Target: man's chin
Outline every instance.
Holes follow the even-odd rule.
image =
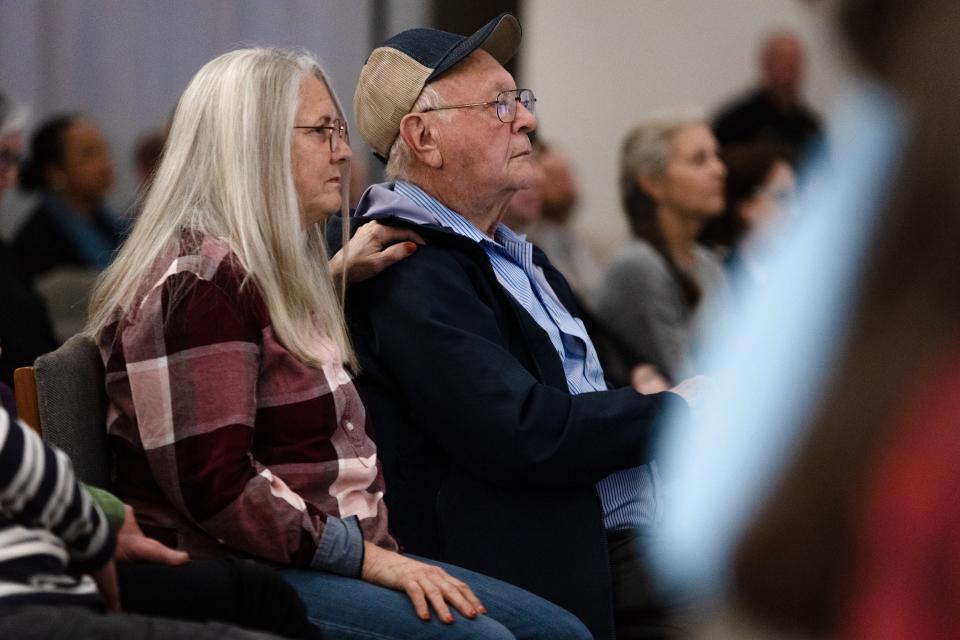
[[[511,173],[511,178],[515,189],[520,190],[532,188],[536,185],[536,175],[532,163],[523,163],[515,164]]]

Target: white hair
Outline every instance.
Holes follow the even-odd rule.
[[[404,140],[402,136],[398,134],[388,153],[388,160],[385,171],[388,181],[408,179],[413,158],[410,148]],[[410,113],[422,112],[442,106],[441,98],[433,83],[429,83],[424,86],[410,110]]]
[[[135,225],[116,258],[101,277],[91,298],[88,331],[97,337],[122,313],[128,312],[159,259],[184,237],[212,236],[228,244],[264,300],[276,335],[291,352],[308,365],[321,365],[327,358],[314,346],[316,329],[324,330],[339,347],[344,362],[356,363],[343,318],[342,289],[339,297],[329,272],[322,224],[304,230],[292,174],[291,139],[303,79],[311,74],[325,84],[339,112],[343,112],[330,84],[315,58],[309,53],[279,49],[255,48],[231,51],[210,61],[194,76],[178,103],[159,167]],[[341,206],[346,214],[348,199],[344,192]],[[345,191],[349,182],[345,175],[342,184]],[[344,214],[344,236],[349,226]]]

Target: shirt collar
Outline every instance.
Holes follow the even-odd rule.
[[[495,230],[493,241],[466,218],[448,207],[418,186],[406,181],[400,180],[395,183],[395,192],[411,200],[429,214],[430,222],[449,229],[460,235],[479,243],[485,242],[494,244],[505,245],[509,243],[526,243],[525,236],[518,235],[500,222]]]

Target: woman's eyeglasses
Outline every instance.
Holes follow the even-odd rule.
[[[346,124],[337,119],[328,125],[296,125],[292,128],[299,129],[307,129],[321,135],[328,135],[330,148],[331,153],[337,152],[341,139],[347,140],[347,131]]]

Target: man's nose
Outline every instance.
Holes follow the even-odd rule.
[[[513,123],[514,131],[518,133],[520,132],[527,133],[531,132],[537,128],[538,124],[537,117],[518,100],[517,107],[517,112],[516,117]]]

